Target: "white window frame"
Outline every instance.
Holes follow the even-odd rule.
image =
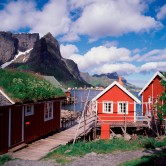
[[[103,113],[113,114],[113,101],[103,101]],[[106,112],[105,104],[111,104],[111,112],[107,111]],[[108,109],[108,106],[107,107]]]
[[[34,114],[34,105],[25,105],[25,116],[35,115]],[[29,113],[28,108],[30,108],[30,112]]]
[[[124,101],[120,101],[119,103],[118,101],[118,114],[128,114],[128,102]],[[126,113],[120,111],[120,104],[123,103],[124,104],[125,102],[126,106]]]
[[[151,104],[152,102],[152,97],[149,96],[148,99],[148,103]]]
[[[53,111],[54,113],[53,108],[53,102],[47,102],[45,103],[44,104],[44,121],[52,120],[53,118]],[[48,115],[46,118],[46,113]],[[51,114],[48,112],[51,111]],[[49,108],[46,108],[47,107]],[[49,110],[46,110],[47,109]]]

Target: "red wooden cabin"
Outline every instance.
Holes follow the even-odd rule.
[[[34,102],[19,104],[18,104],[13,101],[1,90],[0,91],[0,154],[6,153],[9,149],[14,147],[23,143],[28,143],[33,141],[58,129],[60,129],[61,123],[61,100],[65,98],[64,97],[54,98],[49,100],[39,101],[34,103]]]
[[[98,118],[98,123],[100,124],[108,124],[113,127],[121,124],[125,125],[124,124],[125,121],[130,123],[131,122],[135,122],[136,120],[136,103],[140,103],[140,100],[138,99],[124,87],[119,83],[115,81],[106,88],[93,99],[96,103],[96,111]],[[101,125],[101,130],[105,128],[108,128],[108,125],[104,127]]]
[[[157,103],[160,96],[161,96],[162,92],[164,92],[164,87],[160,84],[161,80],[165,78],[162,73],[162,72],[157,71],[159,72],[156,72],[153,76],[145,86],[140,92],[139,95],[143,96],[142,97],[142,109],[143,115],[151,116],[152,113],[156,114],[156,106],[154,109],[155,104]]]

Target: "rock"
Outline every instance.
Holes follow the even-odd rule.
[[[89,157],[96,156],[98,155],[94,152],[93,152],[86,154],[86,158],[88,156]]]
[[[164,138],[165,140],[166,136],[159,136],[154,139],[158,141],[163,141]]]
[[[0,65],[1,65],[9,61],[13,60],[15,56],[18,52],[19,51],[23,52],[31,48],[33,48],[34,44],[38,39],[39,41],[39,34],[35,33],[36,34],[13,34],[10,32],[0,32]]]
[[[122,138],[122,135],[120,134],[116,134],[115,137],[118,138]]]
[[[14,59],[14,58],[18,51],[18,40],[12,37],[12,33],[8,32],[0,32],[0,66],[5,63],[13,59]]]
[[[79,70],[77,65],[74,61],[69,59],[64,59],[63,57],[62,61],[63,60],[66,65],[66,66],[69,71],[73,76],[74,78],[80,81],[83,81],[83,79],[81,78]]]
[[[113,135],[110,135],[110,140],[111,140],[115,137]]]
[[[124,140],[128,141],[131,140],[131,136],[130,135],[126,133],[125,135],[124,133]]]
[[[87,84],[80,76],[78,68],[76,63],[72,60],[64,59],[61,55],[58,41],[50,34],[52,33],[48,33],[38,41],[36,42],[28,60],[26,63],[27,67],[28,65],[31,71],[38,72],[44,75],[53,75],[58,81],[66,83],[71,81],[79,82],[77,83],[81,82],[85,84]]]
[[[138,139],[138,135],[135,134],[130,137],[134,140],[137,140]]]
[[[71,150],[66,150],[64,153],[66,154],[67,153],[71,152]]]
[[[34,47],[35,42],[39,40],[39,34],[37,33],[29,34],[31,33],[23,33],[19,34],[13,34],[12,36],[18,40],[18,50],[22,52],[23,52]]]

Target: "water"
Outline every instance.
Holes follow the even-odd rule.
[[[62,109],[64,109],[72,111],[83,111],[84,107],[84,101],[88,100],[88,101],[92,100],[95,96],[101,92],[102,91],[98,90],[87,89],[85,90],[71,90],[71,96],[74,97],[75,95],[76,99],[76,104],[74,104],[62,106]]]
[[[84,107],[84,101],[89,100],[91,100],[102,91],[98,90],[71,90],[71,94],[72,98],[74,95],[76,98],[76,104],[74,104],[62,106],[62,109],[64,109],[72,111],[83,111]],[[136,104],[136,115],[138,116],[142,116],[142,105],[140,104]],[[134,92],[133,94],[140,100],[142,99],[138,96],[138,92]],[[89,92],[89,97],[88,95]]]

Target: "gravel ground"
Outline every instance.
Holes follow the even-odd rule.
[[[68,166],[116,166],[121,163],[127,160],[129,160],[140,157],[147,154],[147,153],[140,151],[132,151],[130,152],[118,152],[110,154],[101,154],[91,153],[84,156],[84,157],[79,159],[75,161],[71,164]]]
[[[80,158],[76,160],[71,164],[65,166],[116,166],[121,163],[125,161],[140,157],[144,155],[150,155],[155,153],[158,151],[154,151],[148,150],[142,151],[138,150],[140,151],[135,151],[119,152],[115,152],[111,154],[101,154],[91,153],[86,155],[82,158]],[[51,161],[36,161],[22,160],[17,159],[8,162],[3,166],[58,166],[58,165]]]
[[[3,166],[58,166],[56,164],[51,161],[35,161],[27,160],[23,160],[15,159],[17,160],[12,160],[4,164],[6,165]]]

